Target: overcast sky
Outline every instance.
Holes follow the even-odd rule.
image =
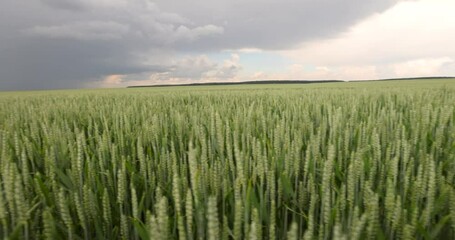
[[[130,85],[223,81],[282,79],[334,79],[355,80],[402,77],[431,76],[455,76],[455,1],[449,0],[196,0],[189,1],[162,0],[0,0],[0,90],[115,87],[122,87]]]

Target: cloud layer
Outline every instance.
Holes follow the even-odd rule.
[[[452,0],[376,1],[289,0],[213,1],[203,0],[183,1],[176,4],[170,1],[126,0],[44,0],[31,2],[4,0],[0,6],[0,90],[10,90],[97,87],[122,87],[131,85],[218,81],[234,81],[258,79],[336,79],[357,80],[381,78],[433,76],[455,76],[455,34],[455,18],[453,14],[455,4]]]

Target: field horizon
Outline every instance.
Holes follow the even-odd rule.
[[[335,79],[319,80],[249,80],[234,82],[195,82],[191,83],[171,84],[162,84],[140,85],[135,85],[125,87],[127,88],[133,88],[156,87],[162,87],[185,86],[221,86],[234,85],[265,84],[321,84],[332,83],[355,82],[366,82],[389,81],[394,81],[427,80],[448,80],[452,79],[455,80],[455,77],[443,76],[445,77],[438,77],[422,77],[400,78],[374,79],[358,80],[339,80]]]
[[[198,83],[176,84],[163,84],[151,85],[129,86],[118,88],[77,88],[49,89],[27,90],[0,90],[0,93],[16,93],[39,92],[78,91],[116,90],[125,89],[158,88],[156,89],[165,88],[169,88],[176,87],[174,88],[189,87],[206,87],[234,87],[234,88],[243,86],[248,88],[256,86],[260,87],[261,86],[266,87],[272,85],[303,85],[312,86],[314,87],[323,86],[327,87],[333,84],[354,84],[350,86],[356,86],[356,84],[365,84],[369,83],[376,84],[388,84],[396,83],[398,84],[406,82],[422,83],[426,85],[433,83],[445,82],[450,83],[450,81],[455,81],[455,77],[417,77],[413,78],[401,78],[383,79],[361,80],[266,80],[252,81],[230,82],[216,82]],[[334,85],[332,86],[349,87],[349,85]]]

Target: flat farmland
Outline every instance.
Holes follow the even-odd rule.
[[[0,237],[15,239],[326,239],[455,239],[455,79],[311,84],[169,87],[123,89],[14,92],[0,92]]]

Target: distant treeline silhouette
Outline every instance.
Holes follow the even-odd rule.
[[[147,85],[129,86],[126,88],[133,88],[154,87],[164,87],[187,86],[209,86],[232,85],[237,85],[268,84],[303,84],[326,83],[348,82],[350,81],[338,80],[261,80],[259,81],[253,81],[231,82],[212,82],[196,83],[174,84],[167,84]],[[379,81],[412,80],[417,80],[440,79],[450,79],[455,77],[415,77],[413,78],[392,78],[388,79],[366,80],[354,80],[351,82],[372,81]]]

